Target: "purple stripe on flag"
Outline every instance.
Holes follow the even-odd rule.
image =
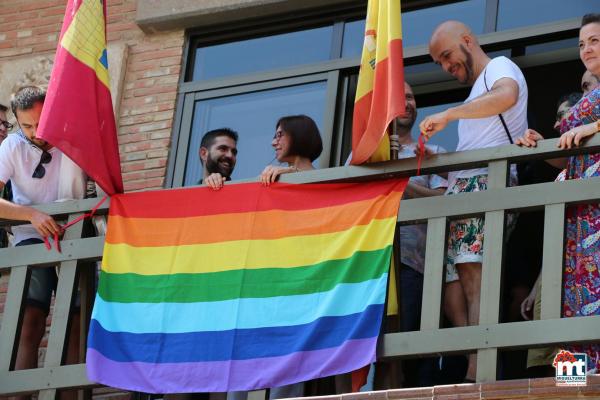
[[[139,362],[116,362],[106,358],[102,354],[91,348],[87,352],[87,371],[89,380],[109,386],[135,391],[151,393],[219,392],[261,389],[280,386],[353,371],[374,361],[377,337],[372,338],[346,341],[339,347],[290,354],[285,356],[243,360],[204,362],[158,364]]]

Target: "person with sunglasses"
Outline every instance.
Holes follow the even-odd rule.
[[[0,146],[0,191],[4,188],[7,182],[11,182],[13,198],[11,202],[0,199],[0,218],[11,220],[27,221],[31,224],[13,226],[12,230],[15,246],[43,243],[43,238],[61,233],[61,228],[52,217],[32,207],[30,205],[51,203],[59,199],[61,170],[62,159],[68,160],[59,150],[37,136],[39,124],[46,93],[43,89],[35,86],[26,86],[19,89],[11,98],[11,108],[20,129],[6,138]],[[15,366],[17,370],[37,367],[39,344],[45,332],[46,321],[49,311],[52,292],[56,289],[57,279],[55,268],[43,267],[32,267]],[[69,354],[77,349],[74,344],[69,343]]]

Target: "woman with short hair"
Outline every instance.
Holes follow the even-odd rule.
[[[279,175],[289,173],[311,170],[315,169],[311,163],[319,157],[323,149],[321,137],[316,123],[309,117],[305,115],[295,115],[280,118],[276,124],[276,132],[271,144],[275,151],[275,157],[281,163],[287,164],[287,166],[277,166],[269,165],[264,169],[259,178],[262,183],[267,186],[276,181]]]

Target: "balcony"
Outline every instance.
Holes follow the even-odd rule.
[[[542,141],[535,150],[509,146],[438,155],[423,162],[421,173],[426,174],[485,166],[489,167],[488,191],[402,201],[398,220],[400,224],[426,222],[428,227],[421,322],[420,331],[383,334],[378,351],[378,360],[383,361],[438,355],[477,352],[477,384],[417,389],[394,389],[376,394],[377,398],[430,398],[437,396],[480,398],[496,392],[496,398],[538,398],[545,395],[576,396],[600,396],[600,380],[593,376],[586,387],[555,388],[553,378],[498,382],[498,356],[501,351],[596,341],[600,341],[600,316],[561,319],[561,302],[565,207],[579,203],[600,202],[600,178],[536,184],[506,188],[508,164],[527,160],[546,159],[579,153],[600,151],[600,135],[596,135],[583,148],[561,151],[556,149],[554,140]],[[66,342],[69,330],[69,316],[75,288],[80,287],[81,314],[80,329],[81,341],[80,354],[85,354],[85,340],[94,294],[95,262],[102,259],[104,236],[83,236],[84,224],[80,222],[67,231],[61,244],[62,252],[48,251],[42,244],[0,250],[1,272],[11,271],[0,331],[0,396],[37,393],[39,399],[55,398],[59,390],[80,389],[83,397],[89,396],[95,384],[86,378],[84,358],[80,358],[78,364],[65,365]],[[506,211],[544,210],[544,230],[542,272],[542,307],[541,320],[505,323],[500,323],[500,306],[504,243],[504,223]],[[443,328],[441,324],[445,249],[448,219],[468,216],[484,216],[486,235],[481,286],[480,323],[477,327]],[[23,300],[29,277],[26,266],[50,267],[60,264],[58,285],[46,353],[42,368],[13,371]],[[291,183],[342,181],[359,181],[415,175],[417,161],[409,159],[361,166],[335,168],[285,175],[282,180]],[[41,205],[40,209],[58,218],[73,220],[93,207],[98,199]],[[251,392],[252,400],[264,398],[265,391]],[[98,215],[106,215],[108,208],[107,203],[98,210]],[[1,225],[15,225],[15,221],[0,221]],[[375,395],[366,393],[351,397],[370,397]],[[341,394],[345,385],[340,385],[337,390]]]

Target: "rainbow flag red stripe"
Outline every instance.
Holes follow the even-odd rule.
[[[399,203],[407,180],[388,180],[361,184],[275,184],[268,188],[256,183],[231,185],[218,192],[203,188],[125,194],[112,197],[101,275],[88,338],[87,366],[89,379],[109,386],[152,393],[219,392],[273,387],[351,371],[373,361],[384,308],[390,256]]]
[[[368,4],[364,42],[356,94],[353,118],[352,164],[356,165],[369,161],[380,161],[389,160],[389,140],[386,131],[390,123],[398,116],[404,114],[405,110],[404,80],[401,17],[401,0],[369,0]]]

